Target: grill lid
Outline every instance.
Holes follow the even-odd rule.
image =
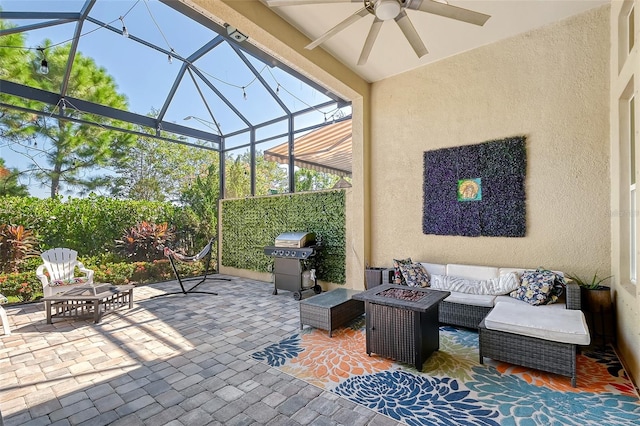
[[[276,237],[274,245],[277,247],[300,248],[305,247],[311,245],[315,243],[316,237],[315,233],[311,232],[286,232],[282,233]]]

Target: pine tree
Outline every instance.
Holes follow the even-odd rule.
[[[62,189],[78,189],[83,193],[107,186],[112,177],[104,174],[96,175],[90,173],[124,159],[128,148],[136,139],[131,135],[106,129],[99,125],[109,125],[128,129],[131,125],[96,115],[78,112],[72,105],[61,100],[57,105],[48,105],[12,97],[8,103],[42,111],[42,114],[33,114],[7,108],[0,109],[0,133],[3,144],[18,147],[31,162],[27,171],[42,184],[49,187],[51,198],[56,197]],[[54,93],[60,92],[70,52],[70,44],[53,47],[48,39],[42,45],[50,70],[46,75],[38,74],[37,68],[40,64],[42,52],[30,50],[25,56],[24,50],[15,47],[24,46],[24,38],[19,34],[11,35],[11,47],[3,46],[0,50],[3,63],[2,78]],[[65,96],[81,99],[102,105],[124,110],[128,107],[126,96],[118,93],[115,81],[104,68],[98,66],[93,59],[76,52]],[[58,117],[58,114],[99,124],[98,126],[76,122]],[[6,100],[9,96],[2,94],[2,100]]]

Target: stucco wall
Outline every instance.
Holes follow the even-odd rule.
[[[372,123],[371,206],[372,244],[370,265],[390,267],[393,257],[409,257],[421,261],[532,267],[542,266],[580,274],[599,272],[607,275],[610,269],[609,179],[609,7],[605,6],[573,18],[509,39],[468,52],[374,84],[372,88]],[[423,151],[478,143],[514,135],[525,135],[527,139],[526,217],[527,229],[525,238],[473,237],[426,235],[422,233],[423,171]]]

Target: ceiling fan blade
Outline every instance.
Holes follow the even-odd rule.
[[[359,59],[356,65],[365,65],[371,52],[373,45],[374,44],[382,25],[383,21],[376,17],[375,18],[370,28],[368,35],[366,39]]]
[[[334,35],[341,31],[361,18],[370,15],[366,8],[362,8],[326,32],[304,48],[310,50],[316,47]]]
[[[431,0],[422,0],[422,3],[411,3],[408,7],[412,9],[418,10],[445,17],[481,26],[490,18],[490,16],[482,13]]]
[[[427,49],[409,18],[404,10],[402,10],[395,19],[396,22],[419,58],[427,54],[428,50]]]
[[[271,7],[288,6],[294,5],[317,4],[343,3],[347,3],[351,2],[356,3],[362,3],[362,0],[266,0],[267,5]]]

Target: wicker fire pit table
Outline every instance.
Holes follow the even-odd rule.
[[[369,356],[373,353],[399,361],[414,365],[418,370],[422,370],[422,365],[433,352],[439,349],[439,303],[448,296],[451,292],[389,284],[385,284],[352,296],[357,300],[365,301],[366,329],[366,351]]]

